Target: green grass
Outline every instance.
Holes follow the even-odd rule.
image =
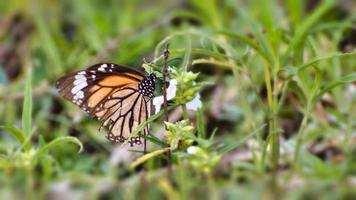
[[[355,122],[355,106],[356,56],[355,43],[347,52],[339,46],[356,25],[355,4],[351,1],[322,0],[311,10],[309,1],[292,1],[254,0],[248,1],[218,0],[164,1],[113,0],[104,2],[98,0],[80,1],[15,1],[0,2],[0,52],[10,52],[0,56],[0,196],[5,199],[43,199],[57,197],[77,199],[245,199],[354,199],[356,163]],[[151,135],[145,138],[151,144],[146,155],[141,154],[143,149],[131,148],[127,145],[120,147],[110,144],[99,130],[99,123],[59,96],[54,87],[56,79],[70,72],[84,68],[98,62],[111,62],[136,67],[144,66],[160,75],[164,63],[161,55],[168,42],[170,49],[169,65],[173,68],[169,77],[178,80],[178,93],[168,107],[171,120],[187,120],[168,125],[168,131],[164,132],[163,111],[153,116],[131,134],[138,135],[146,124],[151,124]],[[185,104],[199,92],[204,106],[196,111],[187,111]],[[20,37],[15,37],[16,31],[26,29]],[[19,71],[11,76],[6,72]],[[158,87],[157,94],[162,94]]]

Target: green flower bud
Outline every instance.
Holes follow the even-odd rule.
[[[175,150],[181,147],[182,148],[188,146],[193,143],[195,137],[193,133],[194,129],[194,127],[190,125],[188,120],[183,120],[174,124],[169,122],[165,122],[166,126],[167,126],[167,130],[165,134],[167,142],[171,145],[170,146],[171,150]]]
[[[202,84],[196,82],[197,76],[198,78],[199,73],[188,72],[183,70],[184,69],[176,68],[172,68],[171,75],[173,79],[177,80],[177,87],[176,96],[174,100],[174,101],[177,105],[181,105],[186,103],[190,101],[195,97],[202,87]]]

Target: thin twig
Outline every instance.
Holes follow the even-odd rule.
[[[168,122],[169,118],[168,117],[168,112],[167,93],[167,85],[168,67],[169,49],[169,44],[167,43],[166,47],[163,53],[164,61],[164,65],[162,70],[163,82],[163,93],[164,105],[163,103],[164,111],[164,121],[167,122]],[[171,150],[168,150],[167,153],[168,160],[167,158],[168,166],[168,175],[170,178],[172,173],[171,156]],[[165,123],[165,128],[167,131],[167,126]]]
[[[166,48],[163,54],[164,54],[164,66],[162,70],[163,80],[163,91],[164,105],[163,103],[164,109],[164,119],[167,123],[168,121],[168,112],[167,95],[167,84],[168,68],[168,62],[169,52],[168,48],[169,44],[168,45],[167,43]]]

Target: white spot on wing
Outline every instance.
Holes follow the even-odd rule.
[[[75,96],[73,96],[77,99],[80,99],[84,98],[84,92],[83,91],[79,91],[78,94],[77,92]],[[79,101],[81,100],[77,100]]]
[[[76,81],[78,79],[86,79],[86,77],[82,74],[79,74],[75,75],[75,77]]]
[[[85,78],[75,79],[75,81],[73,83],[74,86],[76,86],[80,84],[82,82],[86,82],[86,78],[84,77]]]
[[[74,86],[71,91],[73,95],[74,94],[75,94],[79,91],[86,87],[88,84],[87,82],[82,82],[80,83],[76,85],[75,84],[75,88]]]
[[[103,64],[98,68],[98,72],[99,71],[105,72],[105,68],[107,67],[107,64]]]

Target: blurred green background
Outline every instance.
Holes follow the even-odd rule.
[[[88,0],[84,1],[56,0],[3,1],[0,5],[0,199],[356,199],[356,9],[356,2],[352,0],[284,0],[203,0],[144,0]],[[178,128],[174,137],[178,137],[180,146],[172,152],[171,162],[167,164],[167,155],[160,152],[133,169],[131,163],[143,154],[135,151],[143,149],[110,144],[98,130],[99,122],[90,118],[78,108],[58,95],[54,87],[56,79],[66,74],[100,62],[116,63],[136,68],[160,56],[166,43],[170,44],[170,64],[183,72],[191,71],[200,74],[195,81],[205,83],[200,92],[203,107],[196,112],[182,113],[183,104],[172,103],[169,120],[174,123],[185,117],[193,128],[193,140]],[[155,153],[171,142],[164,140],[163,118],[159,117],[151,123],[151,133],[162,141],[150,142],[149,151]],[[193,154],[186,151],[189,145],[199,148]],[[157,63],[158,71],[163,63]],[[77,153],[82,144],[83,150]]]

